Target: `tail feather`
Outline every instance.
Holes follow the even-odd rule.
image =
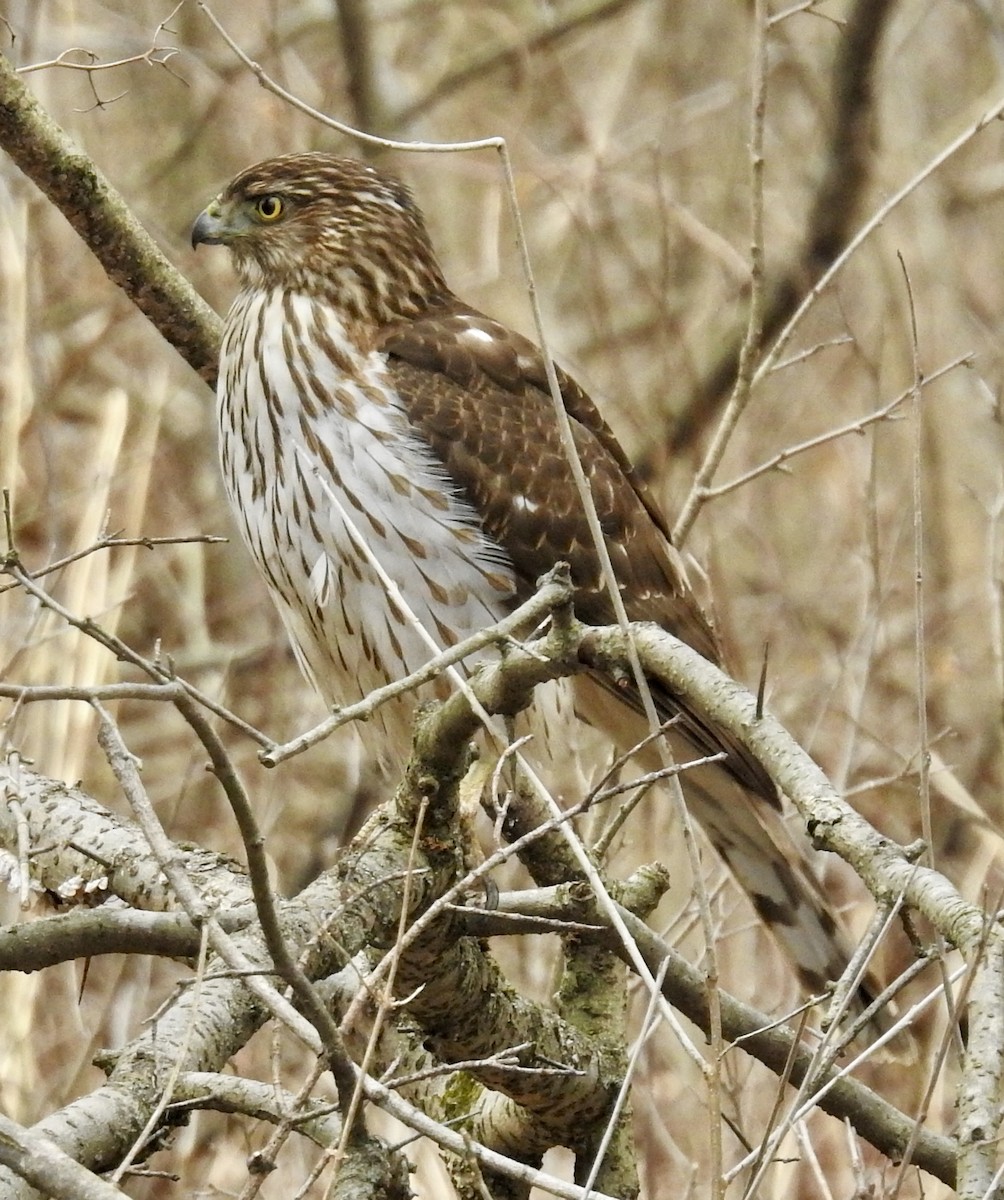
[[[785,823],[777,796],[769,782],[756,789],[737,779],[731,762],[684,770],[681,781],[688,808],[780,946],[806,989],[815,993],[840,976],[850,958],[849,941],[809,862],[808,847],[799,846]],[[648,729],[642,716],[589,677],[575,679],[575,709],[581,720],[612,737],[623,751],[643,741]],[[679,736],[670,736],[671,750],[677,762],[683,763],[694,756],[691,741]],[[638,754],[639,767],[647,771],[657,767],[658,750],[649,746]]]
[[[849,944],[809,863],[794,841],[780,813],[740,787],[722,768],[706,767],[684,773],[683,784],[688,807],[790,961],[805,989],[818,993],[840,976],[850,957]]]

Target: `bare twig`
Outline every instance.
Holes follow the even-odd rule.
[[[230,540],[222,535],[198,535],[159,537],[141,537],[131,538],[114,535],[103,537],[85,548],[67,555],[37,570],[30,572],[31,578],[36,580],[102,550],[120,547],[138,547],[151,548],[164,545],[205,544],[225,544]],[[0,595],[19,586],[17,581],[0,586]]]
[[[419,670],[371,692],[359,702],[340,708],[317,726],[282,745],[273,745],[260,753],[260,761],[267,766],[274,766],[316,744],[347,723],[367,719],[385,703],[411,691],[441,675],[444,671],[488,647],[511,639],[519,630],[534,627],[561,606],[570,603],[571,585],[567,575],[550,572],[532,597],[502,621],[436,654]]]
[[[255,77],[262,87],[320,124],[367,146],[377,148],[407,152],[434,153],[452,153],[492,149],[498,151],[505,160],[507,153],[505,138],[493,137],[451,143],[397,140],[369,133],[326,115],[283,87],[243,50],[205,0],[195,0],[198,6],[234,54]]]
[[[291,988],[299,1006],[314,1026],[324,1046],[328,1065],[334,1078],[345,1123],[345,1134],[350,1140],[355,1136],[353,1119],[356,1112],[357,1074],[345,1050],[338,1027],[289,948],[286,933],[282,926],[271,885],[263,838],[243,784],[222,744],[202,713],[187,695],[179,699],[178,707],[193,728],[210,757],[213,772],[219,780],[229,801],[245,848],[255,903],[264,938],[276,970]]]
[[[806,294],[779,333],[773,345],[759,365],[754,382],[754,386],[777,366],[780,357],[812,306],[850,259],[875,231],[881,227],[896,208],[985,129],[1004,114],[1004,97],[1000,97],[973,123],[938,152],[876,210],[836,256]]]
[[[158,47],[154,46],[143,53],[112,61],[102,62],[95,53],[81,47],[68,48],[60,53],[56,58],[15,68],[18,74],[23,75],[54,68],[64,68],[89,73],[93,73],[110,70],[137,63],[145,63],[149,65],[165,66],[169,60],[181,52],[175,47]],[[82,55],[86,61],[74,61],[73,56]]]
[[[860,434],[871,425],[893,418],[905,403],[931,384],[961,366],[971,366],[973,359],[972,354],[965,354],[956,357],[919,381],[915,381],[892,400],[873,412],[790,447],[785,448],[768,460],[723,484],[702,489],[701,495],[706,499],[714,499],[741,488],[752,480],[779,468],[798,455],[838,440],[850,434]]]
[[[105,630],[93,620],[76,616],[50,594],[36,584],[33,577],[25,572],[19,565],[8,565],[7,571],[23,589],[33,596],[44,606],[59,616],[71,626],[79,630],[107,649],[120,660],[132,664],[163,687],[176,686],[205,708],[244,733],[259,745],[271,745],[271,740],[241,718],[189,683],[176,676],[170,668],[141,655],[121,639]],[[95,694],[99,700],[103,691]]]
[[[760,353],[765,301],[764,254],[764,159],[763,155],[767,94],[766,49],[766,7],[762,0],[757,0],[754,9],[754,25],[751,116],[750,125],[750,261],[749,272],[750,294],[746,328],[740,348],[735,383],[724,414],[719,422],[710,446],[695,476],[690,491],[673,528],[673,540],[678,547],[683,545],[700,508],[700,496],[709,485],[720,464],[733,433],[750,399],[754,372]],[[714,1128],[721,1129],[721,1121],[713,1120]]]
[[[119,683],[85,686],[0,684],[0,696],[17,700],[22,703],[65,701],[82,701],[88,703],[123,699],[173,702],[181,692],[177,681],[166,681],[162,683],[143,684]]]
[[[797,305],[806,280],[815,280],[846,244],[858,216],[870,176],[872,145],[870,129],[876,98],[877,67],[883,34],[895,6],[894,0],[857,0],[843,26],[833,73],[834,86],[833,113],[825,167],[807,223],[805,243],[799,260],[771,285],[763,322],[764,338],[774,337]],[[704,378],[671,433],[672,449],[681,449],[691,444],[705,428],[736,381],[739,346],[729,346]],[[774,15],[771,25],[783,20],[792,10]]]
[[[924,377],[920,363],[916,310],[910,276],[902,252],[897,253],[903,274],[907,296],[910,321],[910,341],[913,378],[910,391],[913,443],[912,486],[915,673],[919,755],[918,775],[922,836],[926,844],[929,864],[935,866],[935,851],[931,813],[930,778],[930,746],[927,711],[928,689],[925,634],[926,630],[924,585],[925,581],[925,543],[923,489],[924,426],[921,401]]]

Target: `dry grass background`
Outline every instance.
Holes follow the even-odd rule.
[[[618,3],[562,37],[526,44],[566,4],[370,0],[375,69],[367,95],[349,87],[357,45],[322,1],[217,0],[213,10],[274,78],[323,111],[397,135],[441,140],[503,134],[508,140],[552,350],[589,387],[671,514],[680,508],[707,440],[671,450],[674,425],[746,318],[750,9],[731,0]],[[974,359],[923,393],[922,470],[927,717],[939,765],[931,777],[935,861],[971,900],[996,906],[1000,889],[1002,722],[1000,330],[1004,327],[1004,127],[993,123],[892,212],[804,321],[790,354],[832,342],[759,385],[719,474],[725,480],[808,438],[874,411],[911,384],[913,368],[905,263],[917,313],[920,366],[927,372],[966,352]],[[914,424],[906,417],[827,444],[705,506],[687,546],[707,566],[717,617],[741,679],[755,681],[763,642],[770,640],[769,703],[865,814],[898,840],[920,835],[913,542]],[[0,484],[11,491],[17,548],[32,569],[93,543],[104,531],[153,536],[233,533],[217,479],[211,398],[205,387],[112,286],[60,217],[8,162],[0,162]],[[224,254],[191,253],[187,229],[204,202],[241,166],[272,153],[311,147],[357,152],[257,86],[190,1],[175,13],[159,44],[179,48],[168,69],[142,61],[92,75],[58,67],[33,73],[30,84],[120,189],[178,266],[221,311],[234,286]],[[270,605],[240,545],[230,544],[117,549],[87,556],[59,573],[53,590],[72,611],[98,618],[145,654],[158,645],[190,679],[280,739],[321,715],[291,660]],[[868,115],[871,178],[861,206],[867,216],[1001,95],[1004,31],[999,12],[958,0],[895,7],[876,67],[876,103]],[[169,965],[95,960],[84,988],[74,966],[0,983],[0,1104],[27,1122],[99,1082],[90,1054],[133,1036],[178,975]],[[830,69],[849,5],[835,1],[778,22],[770,32],[765,187],[767,278],[778,277],[798,253],[831,133]],[[530,317],[496,161],[484,154],[392,157],[418,193],[456,291],[526,332]],[[227,735],[255,798],[283,886],[293,888],[331,859],[347,809],[360,802],[355,750],[343,739],[267,773],[248,742]],[[668,1037],[653,1041],[635,1101],[643,1183],[648,1196],[708,1194],[701,1083]],[[115,712],[170,832],[236,854],[237,833],[185,727],[166,707],[125,704]],[[20,66],[81,46],[106,62],[145,53],[172,5],[166,0],[12,0],[4,47]],[[0,671],[13,682],[91,683],[120,676],[108,654],[10,591],[0,594]],[[818,1115],[758,1191],[762,1197],[886,1195],[896,1172],[864,1147],[860,1168],[838,1123]],[[3,736],[52,776],[79,780],[113,806],[118,803],[87,706],[62,703],[7,709]],[[171,1164],[183,1181],[133,1183],[133,1194],[152,1198],[240,1189],[244,1155],[262,1136],[222,1117],[200,1117],[178,1135]],[[769,1008],[792,998],[783,968],[751,939],[744,910],[723,899],[725,982]],[[770,1078],[732,1055],[727,1110],[755,1130],[770,1107]],[[676,858],[666,815],[650,807],[622,855]],[[907,1109],[918,1102],[926,1071],[895,1063],[874,1072]],[[261,1194],[293,1196],[307,1169],[291,1151]],[[951,1067],[933,1096],[934,1123],[951,1124]],[[900,1195],[936,1197],[948,1191],[909,1175]],[[267,1045],[262,1042],[240,1064],[268,1078]],[[459,69],[506,45],[514,52],[464,77]],[[430,1165],[420,1194],[447,1195]],[[666,924],[685,925],[681,895]]]

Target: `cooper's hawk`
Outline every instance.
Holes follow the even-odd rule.
[[[360,162],[310,152],[273,159],[243,170],[197,219],[191,241],[228,246],[242,287],[227,316],[218,385],[220,452],[225,483],[240,529],[272,592],[304,669],[330,703],[347,703],[425,663],[432,653],[388,596],[371,554],[436,641],[444,646],[499,620],[558,560],[570,564],[578,618],[599,625],[616,620],[558,430],[541,354],[533,344],[460,301],[447,286],[412,194],[400,182]],[[684,776],[691,809],[811,987],[833,977],[842,964],[833,920],[813,879],[786,842],[774,788],[760,766],[700,713],[685,710],[682,723],[701,752],[726,749],[726,763]],[[715,662],[721,659],[716,639],[691,591],[663,518],[590,398],[560,370],[559,385],[629,619],[659,623]],[[594,724],[614,726],[629,706],[582,678],[569,685]],[[409,746],[410,704],[382,709],[390,749],[403,763]],[[656,695],[666,716],[676,709],[671,696]]]

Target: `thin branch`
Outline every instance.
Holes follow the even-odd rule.
[[[242,732],[259,745],[271,746],[272,740],[238,716],[186,681],[175,675],[171,668],[140,654],[121,639],[105,630],[92,619],[77,617],[51,595],[35,583],[34,578],[23,570],[17,562],[8,562],[5,567],[0,565],[26,591],[48,609],[60,617],[69,625],[91,638],[121,661],[130,663],[164,687],[171,686],[179,689],[209,711]]]
[[[309,1101],[303,1093],[294,1095],[277,1086],[275,1081],[264,1082],[228,1074],[208,1072],[183,1072],[177,1079],[174,1094],[175,1098],[170,1107],[172,1112],[209,1111],[245,1114],[301,1134],[320,1146],[327,1147],[337,1142],[343,1124],[332,1105]],[[267,1147],[260,1155],[265,1162],[275,1161]]]
[[[914,636],[916,693],[918,733],[918,781],[922,836],[926,844],[929,864],[935,866],[935,850],[931,812],[930,779],[930,742],[927,712],[928,688],[925,633],[926,629],[924,584],[925,578],[925,538],[923,492],[924,433],[922,399],[924,377],[920,364],[917,318],[911,280],[903,254],[898,253],[907,295],[910,324],[911,363],[913,378],[910,389],[913,447],[911,479],[912,483]]]
[[[149,65],[164,66],[181,51],[174,47],[158,47],[154,46],[143,53],[112,61],[101,62],[95,53],[82,47],[72,47],[61,52],[56,58],[16,68],[17,74],[23,75],[54,68],[64,68],[89,73],[93,73],[110,70],[137,63],[145,63]],[[71,55],[85,55],[89,61],[79,62],[71,60]]]
[[[113,723],[99,710],[98,740],[105,752],[148,844],[186,914],[200,928],[207,926],[213,950],[233,969],[246,974],[246,984],[292,1032],[313,1049],[318,1043],[316,1031],[263,977],[261,964],[255,963],[242,953],[221,927],[187,872],[183,858],[165,833],[141,782],[135,760],[123,743]]]
[[[272,767],[318,743],[348,722],[366,720],[384,704],[436,678],[448,668],[492,645],[509,640],[521,629],[533,628],[560,607],[570,603],[572,592],[567,572],[553,571],[542,579],[536,593],[509,616],[489,627],[438,653],[417,671],[374,690],[357,703],[340,708],[314,728],[281,745],[274,744],[260,753],[259,758],[263,765]]]
[[[255,77],[263,88],[278,97],[298,111],[330,129],[367,146],[395,151],[427,153],[452,153],[494,149],[505,157],[507,153],[505,138],[493,137],[451,143],[398,140],[371,134],[326,115],[280,85],[257,62],[250,58],[215,15],[206,0],[195,0],[198,6],[234,54]]]
[[[913,382],[890,402],[869,414],[782,450],[768,460],[723,484],[702,489],[700,496],[705,500],[714,499],[740,488],[754,479],[778,469],[784,464],[801,454],[838,440],[850,434],[862,434],[870,425],[891,419],[903,405],[921,391],[960,366],[972,366],[973,355],[968,353],[958,356],[918,381]]]
[[[327,1061],[336,1085],[341,1110],[345,1118],[345,1131],[350,1140],[355,1137],[355,1124],[350,1114],[356,1113],[357,1077],[355,1069],[345,1049],[338,1027],[297,961],[287,942],[287,935],[282,926],[269,877],[269,868],[262,835],[245,789],[224,747],[202,713],[188,696],[179,698],[178,705],[209,755],[213,772],[223,787],[238,826],[247,858],[255,905],[266,945],[276,970],[290,987],[300,1007],[314,1026],[324,1046]]]
[[[172,12],[158,25],[153,37],[153,44],[144,53],[109,62],[100,62],[97,55],[91,51],[79,47],[67,49],[54,59],[18,68],[18,74],[28,74],[43,70],[59,68],[79,71],[85,73],[94,98],[94,107],[101,109],[128,94],[128,89],[109,99],[104,99],[98,95],[95,76],[101,72],[139,63],[162,67],[175,79],[187,87],[187,81],[170,67],[170,62],[181,52],[175,47],[162,47],[158,45],[160,36],[185,2],[180,0]],[[89,61],[83,62],[73,61],[70,55],[84,55]]]
[[[773,345],[760,364],[754,380],[754,386],[776,367],[783,352],[813,305],[849,260],[871,235],[885,223],[892,212],[908,197],[984,130],[1004,114],[1004,96],[1002,96],[975,121],[934,156],[881,206],[872,215],[837,255],[801,301],[778,335]]]
[[[750,400],[754,371],[761,349],[765,300],[764,231],[764,134],[767,94],[766,44],[767,40],[767,18],[765,0],[756,0],[754,7],[754,27],[752,61],[750,136],[750,243],[749,278],[750,294],[746,328],[740,348],[735,381],[725,412],[716,429],[710,446],[695,476],[690,491],[673,528],[673,541],[678,547],[683,545],[700,508],[702,494],[709,486],[721,462],[729,442]],[[721,1121],[713,1120],[714,1128],[721,1130]],[[714,1177],[720,1181],[720,1172]]]
[[[120,547],[134,547],[139,546],[150,549],[163,545],[208,544],[226,544],[229,540],[226,536],[200,534],[187,536],[143,537],[131,538],[112,535],[100,538],[89,546],[66,556],[30,573],[31,578],[36,580],[102,550]],[[0,595],[7,591],[17,588],[19,584],[15,582],[0,586]]]
[[[131,908],[119,912],[102,905],[95,909],[79,909],[36,919],[28,923],[0,926],[0,971],[36,971],[60,963],[107,954],[137,954],[184,959],[198,954],[200,937],[198,928],[185,913],[177,912],[142,911]],[[247,928],[255,919],[254,907],[249,904],[216,914],[221,925],[228,934]]]
[[[403,1100],[390,1088],[374,1080],[366,1080],[367,1098],[403,1123],[442,1147],[462,1157],[473,1157],[478,1163],[492,1171],[529,1187],[536,1187],[562,1200],[618,1200],[604,1193],[567,1183],[543,1171],[515,1161],[448,1128],[445,1124],[434,1120]]]
[[[481,53],[476,52],[458,67],[452,69],[419,98],[392,115],[390,125],[400,128],[406,126],[435,106],[473,82],[483,80],[489,73],[511,66],[535,53],[551,46],[587,25],[592,25],[615,16],[637,0],[575,0],[558,10],[549,7],[543,10],[537,28],[521,29],[518,39],[501,46],[494,46]]]
[[[302,1132],[311,1137],[309,1130],[317,1122],[306,1117],[306,1110],[311,1103],[310,1099],[324,1072],[323,1059],[319,1056],[301,1083],[295,1096],[290,1097],[283,1116],[277,1122],[269,1141],[257,1154],[256,1162],[263,1168],[259,1171],[254,1171],[238,1200],[252,1200],[259,1192],[270,1166],[275,1163],[283,1146],[293,1132]],[[326,1148],[339,1143],[344,1126],[335,1106],[323,1105],[320,1110],[321,1118],[333,1118],[333,1122],[327,1120],[321,1130],[329,1135],[323,1143]],[[274,1079],[267,1089],[274,1095],[276,1081]],[[312,1111],[319,1111],[316,1105]]]
[[[776,363],[773,369],[773,373],[778,373],[803,363],[823,352],[841,346],[854,344],[854,338],[849,334],[838,334],[825,340],[816,343],[803,350],[796,352],[786,359]]]
[[[119,683],[96,685],[33,685],[0,683],[0,697],[14,699],[21,703],[29,703],[63,701],[80,701],[91,703],[96,701],[137,700],[175,702],[181,692],[176,681],[149,684]]]
[[[858,216],[869,181],[872,152],[871,122],[876,105],[876,83],[879,54],[886,25],[895,9],[895,0],[857,0],[841,29],[834,67],[833,113],[826,155],[826,170],[821,178],[807,223],[804,247],[798,261],[770,286],[763,324],[764,339],[773,338],[796,306],[807,280],[816,280],[846,244]],[[735,384],[740,350],[735,344],[723,352],[680,415],[671,434],[671,449],[679,450],[695,442]],[[789,14],[789,10],[772,18],[772,26]]]

